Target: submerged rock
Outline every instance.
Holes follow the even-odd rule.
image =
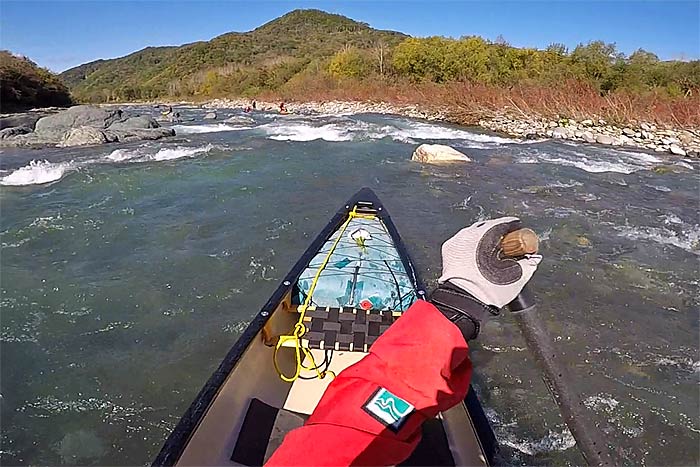
[[[434,163],[458,161],[465,162],[469,162],[472,160],[464,154],[449,146],[436,144],[422,144],[413,152],[412,160],[423,163]]]

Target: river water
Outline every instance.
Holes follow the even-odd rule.
[[[363,185],[374,189],[386,205],[425,279],[434,282],[440,270],[439,244],[467,223],[490,217],[516,214],[541,235],[544,259],[532,284],[543,316],[587,406],[626,465],[696,465],[700,462],[699,345],[700,163],[654,154],[558,142],[509,140],[472,129],[379,115],[279,115],[258,113],[249,124],[226,124],[220,120],[238,111],[219,111],[219,122],[202,121],[203,109],[180,108],[187,121],[178,127],[176,138],[152,142],[73,149],[5,150],[0,157],[1,259],[1,464],[147,465],[211,372],[304,249],[340,205]],[[582,462],[511,316],[504,315],[490,323],[472,349],[476,385],[501,446],[504,464],[574,465]],[[446,143],[470,155],[474,162],[445,166],[422,166],[409,160],[413,149],[421,142]]]

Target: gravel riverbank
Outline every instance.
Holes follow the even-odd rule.
[[[478,126],[516,138],[527,139],[554,138],[594,144],[628,147],[675,154],[681,156],[700,157],[700,129],[662,128],[652,123],[644,122],[627,126],[618,126],[597,118],[585,119],[581,121],[565,118],[555,120],[537,116],[518,115],[506,109],[492,118],[478,120]],[[301,103],[291,102],[286,105],[293,112],[313,112],[327,114],[362,113],[393,114],[433,121],[445,121],[455,123],[465,123],[456,113],[446,107],[423,108],[417,105],[398,105],[382,102],[361,102],[333,101],[317,102],[311,101]],[[250,104],[250,100],[234,99],[217,99],[206,103],[202,106],[210,109],[244,107]],[[257,108],[265,110],[276,110],[278,103],[257,101]]]

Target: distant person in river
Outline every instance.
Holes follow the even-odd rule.
[[[519,219],[512,217],[504,218],[478,222],[460,231],[442,245],[443,269],[437,286],[426,300],[417,300],[372,346],[368,355],[343,371],[331,382],[314,411],[304,425],[288,433],[283,442],[265,465],[272,466],[321,465],[338,466],[361,465],[389,466],[399,464],[408,458],[420,441],[422,424],[464,400],[469,388],[472,371],[467,342],[476,338],[488,320],[516,298],[533,275],[542,259],[541,255],[527,255],[519,259],[503,257],[499,245],[504,235],[521,227]]]
[[[256,105],[256,101],[254,99],[252,102],[252,109],[255,110],[257,109]]]
[[[285,107],[285,103],[283,102],[281,102],[279,108],[279,112],[284,114],[288,112],[287,108]]]

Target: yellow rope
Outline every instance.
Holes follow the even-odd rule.
[[[323,379],[329,371],[321,371],[316,363],[310,350],[302,345],[301,337],[306,333],[306,327],[303,322],[307,310],[311,302],[314,291],[322,273],[330,260],[331,256],[334,252],[350,222],[355,218],[370,219],[376,219],[374,215],[360,213],[356,212],[357,207],[354,207],[349,213],[347,218],[338,231],[339,233],[332,246],[316,273],[310,287],[303,304],[299,308],[300,315],[298,320],[293,329],[292,333],[288,335],[281,335],[276,345],[273,357],[274,366],[281,379],[286,382],[293,382],[300,377],[302,369],[313,370],[315,371],[319,379]],[[294,341],[296,367],[294,375],[290,376],[286,376],[279,367],[277,359],[277,353],[286,341]],[[310,360],[313,366],[308,367],[303,364],[302,353]]]

